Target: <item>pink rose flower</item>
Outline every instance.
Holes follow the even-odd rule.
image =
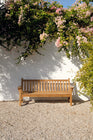
[[[57,14],[61,15],[62,13],[62,9],[64,8],[58,8],[56,11]]]
[[[21,23],[22,15],[20,15],[18,21],[19,26]]]
[[[56,10],[57,8],[54,6],[49,9],[53,10]]]
[[[83,42],[87,43],[87,38],[83,36],[82,38]]]
[[[93,19],[93,15],[90,20],[92,23]]]
[[[89,11],[86,12],[86,17],[90,16],[91,14],[91,12]]]
[[[40,33],[40,40],[44,40],[43,39],[45,40],[48,36],[48,33],[47,35],[44,31],[41,35]]]
[[[63,41],[63,45],[68,45],[68,42],[67,41]]]
[[[56,47],[61,47],[63,45],[61,44],[60,43],[60,38],[59,36],[55,43]]]

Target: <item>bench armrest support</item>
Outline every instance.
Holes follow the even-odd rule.
[[[18,87],[19,95],[19,104],[21,107],[22,100],[23,102],[22,95],[23,91],[21,86]]]
[[[73,91],[74,86],[70,86],[70,90],[71,88]]]
[[[20,85],[18,88],[19,94],[22,94],[23,92],[22,87]]]
[[[20,86],[18,86],[18,90],[22,90],[22,87]]]
[[[70,86],[70,90],[71,94],[72,94],[74,86]]]
[[[72,94],[74,86],[70,86],[70,104],[72,107]]]

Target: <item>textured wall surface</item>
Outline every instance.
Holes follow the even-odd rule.
[[[0,3],[5,3],[7,1],[5,0],[0,0]]]
[[[36,54],[36,53],[33,55],[29,57],[24,61],[24,59],[20,64],[16,64],[16,59],[18,54],[17,49],[16,52],[14,51],[16,48],[12,51],[11,52],[7,52],[4,48],[0,47],[0,101],[7,101],[14,100],[18,100],[19,96],[19,94],[17,88],[21,83],[21,78],[38,79],[65,79],[70,78],[71,82],[74,81],[71,79],[73,79],[76,73],[79,69],[81,66],[81,64],[79,60],[74,58],[72,59],[68,59],[65,54],[64,52],[58,52],[54,42],[50,42],[52,43],[46,43],[46,45],[42,48],[40,48],[40,53],[41,51],[42,55]],[[74,90],[73,95],[73,99],[78,99],[87,100],[87,97],[80,95],[77,94],[77,87],[75,87]]]

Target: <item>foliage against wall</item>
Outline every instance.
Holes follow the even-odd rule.
[[[0,16],[0,35],[1,41],[0,39],[0,44],[8,50],[12,50],[12,49],[15,45],[19,45],[20,46],[22,41],[24,41],[24,45],[23,47],[24,51],[20,53],[19,61],[21,57],[23,57],[25,58],[33,53],[33,51],[35,51],[39,53],[38,50],[39,47],[42,47],[43,43],[44,43],[46,38],[55,38],[55,37],[57,33],[57,27],[55,23],[54,18],[56,14],[52,9],[53,5],[56,5],[58,7],[63,7],[55,2],[50,4],[51,3],[43,1],[37,0],[39,1],[32,0],[28,2],[27,0],[24,0],[20,1],[10,1],[6,3],[6,10]],[[5,42],[7,43],[5,47]]]
[[[89,95],[90,96],[90,100],[93,107],[93,48],[90,53],[90,56],[85,59],[84,62],[84,63],[81,69],[80,68],[80,72],[79,70],[76,76],[76,81],[80,82],[79,83],[80,88],[84,94]]]
[[[43,45],[47,40],[48,39],[53,39],[53,38],[57,39],[55,44],[58,48],[59,51],[64,50],[69,58],[72,55],[81,57],[79,58],[83,58],[87,55],[88,57],[88,51],[91,47],[91,40],[93,33],[93,8],[91,5],[87,5],[84,1],[84,3],[77,2],[75,5],[68,9],[63,8],[63,6],[56,2],[47,2],[43,0],[37,0],[39,1],[33,0],[30,1],[24,0],[21,1],[10,1],[6,3],[6,10],[0,14],[0,44],[8,50],[12,50],[12,48],[16,45],[20,45],[22,41],[24,41],[24,45],[23,47],[24,51],[20,53],[19,60],[23,57],[25,58],[30,55],[35,51],[39,53],[38,48],[43,46]]]

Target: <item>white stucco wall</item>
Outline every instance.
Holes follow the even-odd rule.
[[[19,99],[19,94],[17,88],[21,83],[21,78],[38,79],[61,79],[70,78],[72,83],[72,80],[77,72],[81,66],[81,64],[78,59],[71,59],[71,60],[67,58],[64,52],[58,52],[56,47],[54,41],[50,43],[46,43],[46,45],[42,48],[40,48],[40,52],[44,55],[35,54],[27,58],[26,60],[19,64],[16,64],[16,60],[18,53],[14,51],[8,52],[4,49],[5,48],[0,47],[0,101],[4,101],[17,100]],[[83,95],[79,96],[75,93],[77,92],[76,87],[73,94],[73,99],[79,99],[86,100],[88,99],[84,96]]]
[[[7,1],[5,0],[0,0],[0,3],[5,3]]]

